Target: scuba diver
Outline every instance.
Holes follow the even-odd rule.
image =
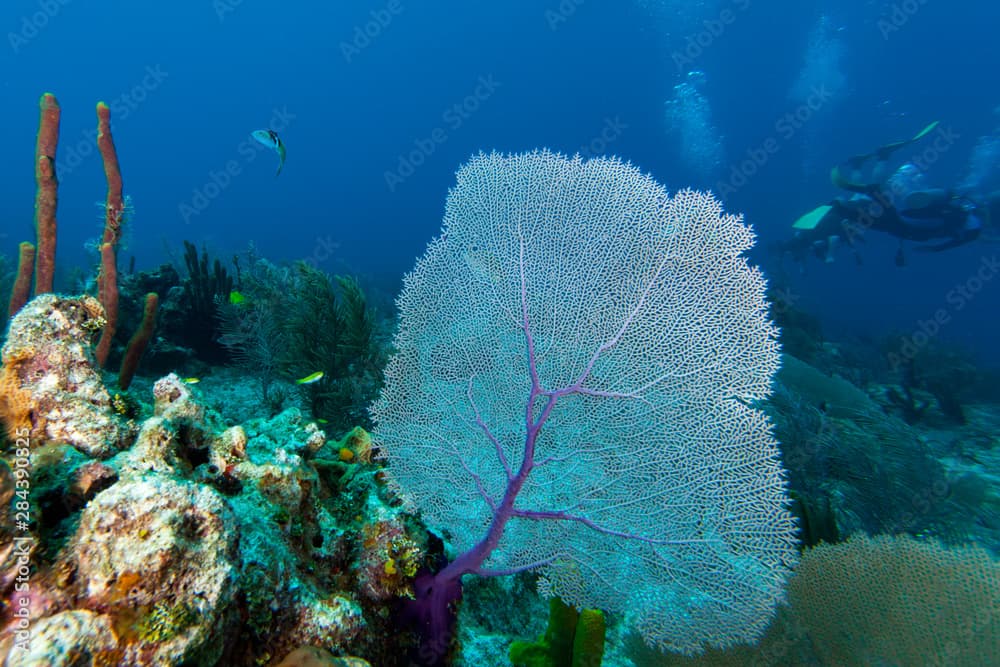
[[[846,242],[860,264],[856,243],[868,229],[884,232],[900,240],[895,260],[897,266],[905,266],[904,241],[926,243],[915,248],[921,251],[940,252],[975,241],[989,221],[989,212],[1000,200],[995,192],[988,202],[978,203],[968,196],[950,190],[926,187],[923,175],[913,163],[905,163],[886,179],[888,159],[898,150],[919,140],[934,130],[939,123],[933,122],[911,139],[890,143],[870,153],[854,156],[831,170],[831,180],[836,186],[853,194],[848,197],[840,197],[803,215],[793,224],[796,234],[794,238],[780,245],[780,250],[801,260],[812,254],[831,263],[839,242]],[[862,175],[866,164],[875,161],[869,177],[866,181]]]

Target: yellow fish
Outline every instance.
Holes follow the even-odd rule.
[[[303,385],[310,384],[320,381],[324,376],[324,372],[318,371],[304,377],[296,380],[296,384]]]
[[[183,379],[183,382],[187,384],[196,384],[200,382],[200,379],[196,377],[189,377]]]

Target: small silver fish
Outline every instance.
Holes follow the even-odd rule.
[[[256,141],[261,144],[276,151],[279,158],[279,164],[275,176],[279,175],[285,162],[286,154],[286,149],[281,139],[275,131],[269,129],[265,130],[256,130],[251,133],[251,137]]]

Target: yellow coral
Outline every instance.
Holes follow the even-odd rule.
[[[188,604],[181,602],[172,604],[162,601],[155,604],[147,616],[139,623],[138,630],[140,641],[147,643],[158,643],[170,640],[189,627],[197,621],[197,614]]]
[[[118,414],[123,415],[128,411],[128,407],[124,399],[120,393],[115,393],[112,398],[112,407]]]

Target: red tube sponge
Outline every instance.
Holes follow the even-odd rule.
[[[105,210],[105,225],[102,239],[102,243],[110,243],[115,246],[121,237],[121,229],[124,207],[122,192],[122,181],[119,164],[110,126],[110,108],[103,102],[99,102],[96,107],[98,119],[98,128],[97,143],[102,159],[108,187]]]
[[[154,331],[158,306],[158,294],[150,293],[145,296],[145,303],[142,321],[138,329],[130,340],[123,358],[119,376],[119,387],[123,390],[127,389],[131,382],[140,360]]]
[[[34,270],[35,252],[35,246],[29,242],[22,242],[19,247],[19,258],[16,279],[12,289],[9,305],[9,316],[13,317],[27,302],[30,297],[31,291],[32,275]]]
[[[98,365],[103,368],[107,360],[117,327],[119,295],[117,281],[116,255],[112,243],[103,243],[100,248],[101,254],[101,267],[98,282],[98,297],[105,311],[105,325],[102,330],[95,354]]]
[[[35,294],[52,292],[55,266],[57,187],[57,181],[55,157],[59,133],[60,107],[54,95],[45,92],[40,101],[41,111],[35,158],[37,191],[36,190],[35,218],[37,241],[37,258],[35,262]]]

